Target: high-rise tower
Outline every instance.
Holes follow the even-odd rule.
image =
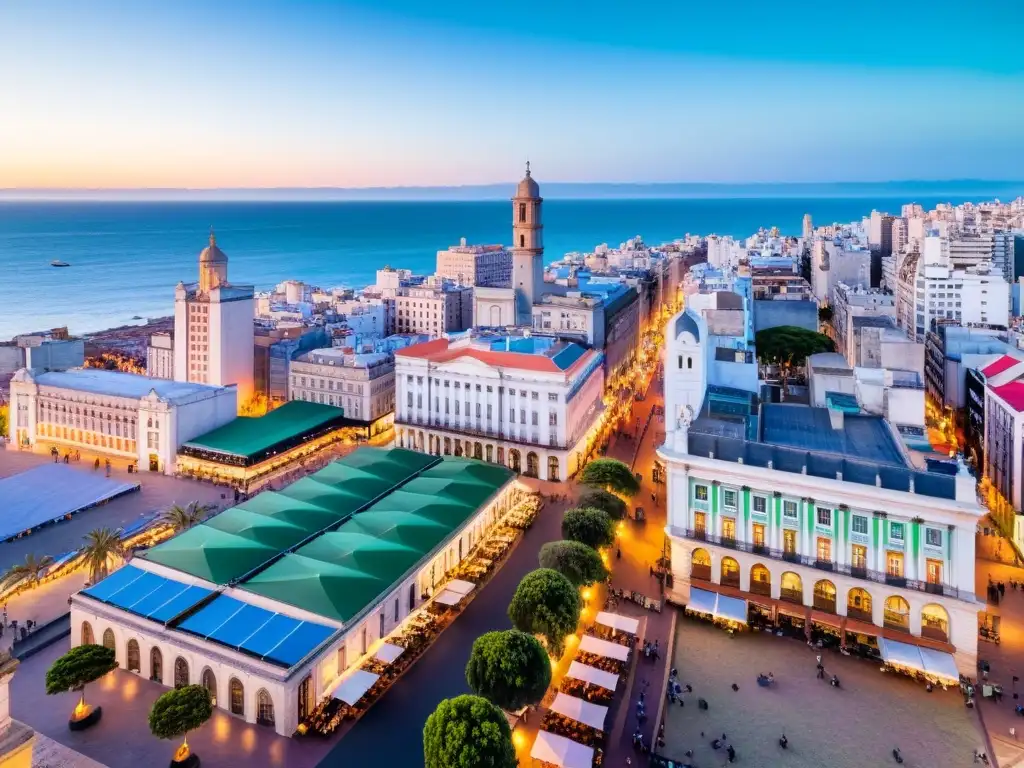
[[[512,247],[513,263],[512,286],[515,292],[516,325],[532,326],[532,308],[534,303],[539,300],[543,284],[542,200],[537,182],[531,177],[530,165],[527,161],[525,175],[518,185],[513,201],[513,242]]]

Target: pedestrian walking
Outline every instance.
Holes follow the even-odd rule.
[[[1012,725],[1009,729],[1010,736],[1015,740],[1017,740],[1016,728]]]

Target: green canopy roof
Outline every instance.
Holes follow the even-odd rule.
[[[318,403],[296,400],[288,402],[260,417],[239,417],[225,425],[188,441],[183,447],[198,450],[248,457],[256,455],[290,439],[321,427],[334,420],[344,419],[343,409]]]
[[[441,463],[440,458],[402,449],[360,448],[348,456],[278,492],[263,492],[240,505],[224,512],[141,555],[147,559],[220,584],[225,584],[238,579],[313,535],[337,524],[383,497],[433,463]],[[217,552],[216,562],[211,562],[210,552]]]
[[[430,554],[480,509],[511,478],[511,472],[505,468],[472,460],[446,457],[343,523],[336,531],[324,534],[282,558],[240,585],[245,589],[346,623],[376,601]]]

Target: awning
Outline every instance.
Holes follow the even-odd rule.
[[[459,594],[448,589],[447,588],[434,598],[435,602],[449,606],[456,606],[464,597],[464,595]]]
[[[385,643],[379,647],[375,654],[375,658],[386,663],[392,663],[405,652],[405,648],[389,643]]]
[[[707,614],[714,614],[717,597],[716,593],[711,592],[697,588],[690,587],[690,595],[685,607],[691,610]]]
[[[604,730],[608,707],[593,704],[582,699],[559,692],[550,706],[550,710],[600,731]]]
[[[602,687],[611,691],[616,690],[618,679],[618,675],[601,670],[594,667],[574,661],[570,665],[567,672],[567,676],[573,678]]]
[[[374,684],[378,680],[379,676],[364,670],[357,670],[340,682],[331,693],[332,697],[350,705],[355,705]]]
[[[628,617],[613,613],[603,611],[598,613],[596,619],[597,623],[610,627],[614,629],[636,635],[638,631],[639,623],[637,619]]]
[[[540,730],[530,754],[531,758],[563,768],[592,768],[594,756],[594,749],[578,743],[562,736]]]
[[[949,680],[954,683],[959,682],[959,673],[951,654],[944,652],[900,642],[885,638],[879,638],[878,643],[882,658],[887,663],[919,671],[937,677]]]
[[[446,589],[460,595],[467,595],[476,589],[476,585],[472,582],[456,579],[445,584]]]
[[[737,622],[747,624],[747,604],[745,600],[740,599],[721,594],[718,594],[714,615],[718,618]]]
[[[621,645],[596,638],[589,635],[583,635],[580,645],[580,650],[589,653],[615,659],[622,661],[626,661],[629,654],[629,649]]]

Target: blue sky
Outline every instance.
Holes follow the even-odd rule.
[[[588,2],[346,2],[42,1],[0,3],[0,187],[215,187],[456,185],[507,181],[516,177],[528,156],[542,181],[763,182],[1024,177],[1024,54],[1024,4],[845,2]]]

